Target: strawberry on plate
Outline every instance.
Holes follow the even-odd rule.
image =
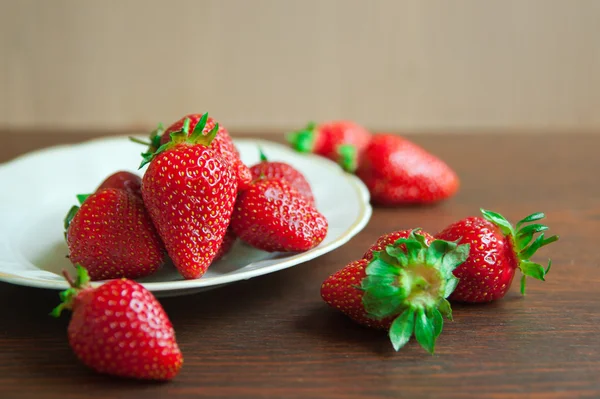
[[[244,164],[236,147],[227,129],[206,114],[190,114],[183,117],[176,121],[165,130],[160,124],[157,129],[150,134],[150,143],[142,141],[132,138],[133,141],[150,146],[146,155],[150,155],[157,151],[159,147],[168,143],[171,139],[171,134],[174,133],[178,134],[182,131],[190,135],[194,132],[198,131],[197,127],[200,122],[202,129],[202,135],[208,135],[216,126],[217,132],[210,146],[224,159],[229,162],[237,177],[238,181],[238,189],[243,190],[248,186],[252,178],[248,167]]]
[[[146,380],[171,380],[177,375],[183,364],[183,358],[177,343],[173,327],[162,307],[152,294],[141,285],[131,280],[125,279],[112,280],[93,289],[89,284],[89,277],[83,267],[77,266],[77,279],[73,281],[65,272],[65,276],[72,287],[60,293],[62,302],[50,313],[57,318],[65,308],[73,311],[68,327],[68,342],[78,359],[84,364],[100,373],[122,377]]]
[[[549,228],[541,224],[528,224],[546,217],[543,213],[535,213],[528,216],[518,222],[515,227],[500,214],[482,209],[482,217],[469,217],[453,223],[437,234],[436,238],[471,245],[471,251],[467,260],[453,272],[461,280],[449,300],[472,303],[488,302],[503,298],[511,285],[517,268],[521,271],[521,293],[525,294],[526,277],[531,277],[544,281],[551,265],[550,260],[546,268],[541,265],[530,260],[539,248],[558,240],[559,236],[544,237],[544,232]],[[542,233],[534,239],[534,234]]]
[[[391,134],[378,134],[373,137],[365,151],[363,159],[356,172],[357,176],[363,181],[369,190],[373,203],[383,205],[422,204],[438,202],[454,195],[459,190],[459,180],[456,174],[445,162],[403,137]]]
[[[395,350],[402,348],[413,335],[422,347],[430,353],[434,353],[436,340],[442,330],[444,317],[452,319],[451,307],[446,298],[452,293],[458,283],[458,279],[453,274],[453,270],[467,258],[469,251],[469,244],[457,245],[456,243],[437,239],[428,243],[426,236],[416,229],[398,234],[407,238],[401,238],[379,251],[373,252],[373,258],[356,260],[326,279],[321,287],[321,296],[327,304],[345,314],[356,322],[368,327],[388,330],[389,337]]]
[[[115,188],[104,188],[90,195],[78,195],[81,205],[72,207],[65,219],[65,236],[69,251],[69,258],[72,263],[81,265],[86,268],[93,281],[125,277],[132,279],[148,276],[157,271],[164,262],[165,249],[140,196],[128,191]]]
[[[315,208],[295,189],[288,182],[278,179],[270,179],[265,178],[254,181],[250,187],[238,195],[231,221],[231,226],[234,232],[241,240],[254,247],[269,252],[302,252],[314,248],[322,242],[327,233],[328,223],[325,217]]]
[[[314,196],[310,185],[302,173],[287,163],[279,161],[269,161],[265,154],[260,149],[260,162],[250,167],[253,179],[258,179],[263,178],[284,180],[299,192],[311,205],[315,204]]]
[[[363,127],[352,121],[342,120],[340,121],[330,121],[317,125],[311,122],[305,128],[289,134],[288,139],[291,145],[296,151],[304,153],[314,153],[328,158],[339,164],[343,169],[349,172],[354,172],[359,164],[363,152],[367,146],[372,134]]]
[[[112,174],[105,179],[99,186],[96,191],[106,188],[114,188],[123,190],[128,191],[136,195],[141,196],[141,184],[142,182],[141,177],[133,173],[126,171],[119,171]]]
[[[190,134],[190,120],[186,119],[181,129],[170,134],[171,140],[157,149],[155,153],[144,155],[144,159],[140,167],[149,163],[142,182],[142,194],[144,202],[173,263],[183,277],[187,279],[195,279],[201,277],[216,257],[228,227],[236,198],[238,180],[232,166],[212,144],[219,130],[217,123],[207,135],[203,134],[208,117],[205,113]]]

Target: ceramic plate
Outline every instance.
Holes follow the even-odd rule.
[[[67,285],[61,274],[62,269],[75,270],[66,257],[67,249],[63,234],[63,219],[69,208],[76,203],[75,194],[93,192],[104,178],[118,170],[126,170],[143,175],[144,169],[137,171],[143,146],[130,142],[127,137],[108,137],[74,145],[53,147],[27,154],[0,166],[0,280],[21,285],[52,289],[66,289]],[[238,241],[228,255],[212,265],[204,276],[195,280],[184,280],[173,267],[168,265],[156,274],[138,281],[158,296],[167,296],[187,294],[282,270],[316,258],[344,244],[365,226],[371,215],[368,191],[358,178],[343,172],[334,162],[312,155],[299,154],[284,145],[266,141],[239,138],[235,143],[244,162],[251,165],[259,161],[258,147],[261,147],[270,160],[281,160],[293,165],[305,175],[314,192],[317,208],[327,217],[329,228],[325,240],[317,247],[307,252],[290,254],[265,252],[254,249]]]

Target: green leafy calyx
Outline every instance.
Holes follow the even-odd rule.
[[[161,139],[163,134],[165,130],[163,124],[159,123],[156,129],[151,132],[148,137],[148,140],[142,140],[131,136],[129,137],[130,141],[140,144],[148,146],[147,152],[152,153],[156,151],[160,146]]]
[[[338,163],[346,172],[353,173],[355,172],[358,166],[358,160],[356,147],[354,145],[344,144],[337,147],[338,158]]]
[[[261,162],[268,162],[268,159],[266,155],[263,151],[261,147],[258,148],[259,152],[259,157]]]
[[[63,221],[64,227],[64,232],[65,240],[67,237],[67,232],[69,228],[71,222],[80,208],[79,206],[75,205],[70,208]],[[85,201],[91,194],[77,194],[76,197],[80,205],[82,205]]]
[[[308,153],[313,152],[316,136],[316,124],[313,122],[309,122],[305,128],[288,134],[287,139],[291,146],[297,151],[303,153]]]
[[[79,292],[88,287],[90,280],[87,270],[80,265],[76,266],[77,273],[75,281],[71,278],[67,271],[63,271],[63,275],[71,287],[59,293],[59,296],[62,302],[51,311],[50,315],[54,317],[59,317],[61,313],[64,309],[72,309],[74,299]]]
[[[366,276],[361,283],[360,289],[364,292],[362,301],[366,312],[371,318],[380,319],[397,316],[392,323],[388,334],[396,351],[402,348],[410,339],[413,334],[422,347],[430,353],[434,353],[436,339],[442,331],[444,317],[451,319],[452,313],[450,305],[446,298],[452,293],[458,284],[458,280],[453,274],[454,269],[464,262],[469,254],[469,244],[458,245],[454,242],[435,240],[428,245],[424,236],[413,230],[408,238],[401,238],[381,251],[374,253],[374,257],[365,269]]]
[[[510,237],[517,260],[518,266],[523,275],[521,279],[521,293],[525,295],[526,281],[526,277],[530,277],[545,281],[545,277],[549,271],[551,266],[550,259],[546,268],[540,264],[530,261],[530,259],[536,252],[539,249],[558,240],[560,236],[554,235],[546,238],[543,232],[549,229],[547,226],[537,223],[529,224],[545,218],[545,213],[537,212],[529,215],[518,222],[515,227],[500,214],[485,209],[481,209],[483,217],[500,228],[504,235]],[[539,234],[534,240],[534,235]]]
[[[208,147],[212,142],[218,133],[219,127],[218,123],[206,134],[202,133],[205,127],[208,119],[208,113],[202,114],[202,116],[190,134],[190,119],[186,118],[181,129],[170,133],[170,140],[153,151],[153,144],[156,144],[155,139],[151,144],[148,151],[141,154],[143,159],[139,167],[140,169],[145,165],[150,162],[158,155],[180,144],[193,145],[203,145]],[[157,143],[161,143],[159,139]]]

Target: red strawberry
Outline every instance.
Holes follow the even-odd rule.
[[[215,262],[220,259],[228,253],[231,249],[236,241],[237,237],[231,228],[228,228],[220,246],[214,259],[213,262]]]
[[[218,131],[210,146],[226,160],[231,163],[233,169],[237,175],[238,181],[238,189],[243,190],[248,186],[251,180],[251,174],[248,167],[241,161],[240,155],[234,144],[229,132],[223,126],[218,124],[214,119],[208,117],[204,123],[202,132],[205,136],[217,126]],[[158,148],[151,148],[159,145],[163,145],[169,142],[171,137],[171,133],[181,131],[184,127],[184,122],[189,119],[189,134],[196,130],[196,126],[202,120],[203,114],[190,114],[183,117],[171,125],[163,133],[160,126],[153,134],[150,152],[154,152]]]
[[[303,129],[292,133],[288,136],[288,140],[295,150],[305,153],[311,152],[328,158],[339,164],[348,172],[354,172],[359,164],[363,152],[367,146],[371,137],[371,133],[361,126],[351,121],[331,121],[317,125],[311,122]]]
[[[370,260],[362,259],[351,263],[325,280],[321,288],[321,296],[326,303],[342,312],[356,322],[369,327],[384,329],[389,329],[389,337],[396,351],[406,344],[414,333],[418,342],[430,353],[434,352],[435,342],[443,327],[443,316],[451,320],[452,316],[450,304],[446,299],[459,282],[451,272],[468,257],[469,246],[435,239],[428,245],[426,236],[414,231],[399,234],[408,238],[400,238],[380,252],[375,252]]]
[[[413,230],[401,230],[385,234],[379,237],[377,240],[368,250],[362,257],[366,260],[371,260],[375,252],[383,251],[387,246],[391,245],[399,239],[404,238],[408,238],[410,234],[414,231],[418,231],[418,229]],[[423,236],[425,240],[426,244],[430,244],[435,238],[427,232],[419,231],[419,235]],[[400,247],[404,249],[406,247]]]
[[[78,276],[74,283],[66,273],[64,274],[72,287],[60,294],[63,302],[53,310],[52,315],[59,318],[62,309],[70,309],[72,313],[68,328],[68,341],[75,354],[82,363],[98,372],[121,377],[149,380],[170,380],[177,375],[183,363],[183,358],[175,338],[175,333],[172,325],[160,304],[151,293],[141,285],[131,280],[124,279],[112,280],[96,288],[89,287],[89,278],[84,268],[78,267]]]
[[[290,165],[284,162],[269,161],[263,152],[260,150],[260,158],[261,162],[252,166],[250,169],[253,179],[265,178],[272,179],[277,179],[284,180],[297,190],[311,205],[315,205],[314,197],[310,185],[302,173]]]
[[[384,205],[394,205],[416,203],[431,203],[452,197],[459,189],[459,179],[453,170],[441,160],[405,138],[390,134],[379,134],[374,136],[365,151],[364,157],[356,173],[370,190],[372,203]]]
[[[96,191],[106,188],[113,188],[120,189],[131,192],[133,194],[141,196],[141,178],[137,175],[130,172],[124,171],[120,171],[111,175],[104,180],[97,189]]]
[[[546,268],[529,260],[538,249],[557,240],[559,236],[552,236],[546,239],[543,232],[533,241],[534,234],[547,230],[547,226],[536,224],[523,225],[546,217],[543,213],[535,213],[518,222],[515,229],[505,218],[496,213],[481,209],[483,217],[471,217],[455,222],[436,235],[436,238],[470,244],[471,250],[469,258],[453,272],[459,278],[460,282],[450,299],[456,301],[476,303],[493,301],[503,297],[510,287],[517,268],[521,270],[521,293],[525,294],[525,284],[527,276],[543,280],[551,265],[550,260]]]
[[[357,288],[366,276],[365,269],[369,264],[369,260],[365,259],[362,259],[351,262],[343,268],[332,275],[321,285],[321,296],[329,305],[339,310],[358,323],[368,327],[380,329],[389,329],[393,320],[392,316],[379,319],[369,316],[365,310],[362,300],[364,293],[361,289]]]
[[[207,117],[206,113],[189,136],[189,122],[185,123],[181,131],[171,133],[172,140],[158,149],[155,154],[146,154],[141,166],[151,162],[143,177],[142,192],[144,202],[175,266],[184,278],[193,279],[201,277],[213,261],[220,247],[229,224],[235,201],[237,188],[237,178],[230,165],[211,144],[218,131],[218,124],[206,135],[202,134]]]
[[[88,196],[78,196],[81,203],[81,208],[74,206],[65,219],[66,238],[71,262],[82,265],[86,269],[93,280],[111,279],[124,277],[133,279],[151,275],[163,264],[165,255],[164,247],[146,210],[141,197],[130,192],[114,188],[106,188]]]
[[[300,252],[309,250],[320,244],[327,234],[328,223],[325,217],[316,209],[296,190],[283,180],[273,179],[261,179],[252,184],[250,188],[239,194],[231,220],[231,226],[236,235],[243,241],[259,249],[270,252]]]

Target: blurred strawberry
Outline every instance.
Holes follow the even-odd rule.
[[[293,132],[288,135],[288,140],[294,149],[299,152],[306,153],[314,153],[328,158],[339,164],[343,169],[349,172],[354,172],[360,163],[363,152],[367,146],[372,134],[363,127],[352,121],[342,120],[344,121],[331,121],[317,125],[311,122],[303,129]]]
[[[364,182],[370,192],[372,203],[386,205],[416,204],[433,203],[452,197],[459,189],[459,179],[453,170],[444,162],[430,153],[403,137],[391,134],[376,134],[372,139],[365,151],[363,160],[356,172],[357,176]]]

